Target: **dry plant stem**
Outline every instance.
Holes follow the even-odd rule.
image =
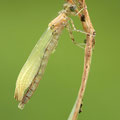
[[[81,21],[82,23],[83,28],[85,32],[89,33],[92,35],[87,35],[86,38],[87,41],[86,42],[85,52],[84,61],[84,68],[83,72],[81,85],[79,91],[78,96],[76,101],[75,106],[72,111],[72,118],[70,119],[75,120],[76,120],[79,112],[80,106],[82,104],[82,100],[84,95],[85,90],[88,77],[89,71],[90,71],[90,67],[92,55],[93,42],[94,38],[95,31],[93,27],[89,16],[88,11],[87,9],[84,9],[82,13],[85,17],[85,21]],[[82,7],[87,7],[85,1],[86,0],[75,0],[78,2],[83,4],[79,4],[82,6],[78,6],[81,8]],[[79,14],[80,20],[81,18],[81,14]],[[74,0],[73,1],[74,3]]]

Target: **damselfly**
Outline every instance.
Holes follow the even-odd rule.
[[[24,104],[26,104],[33,94],[37,87],[44,73],[46,65],[47,65],[49,56],[56,47],[58,43],[58,39],[63,29],[66,28],[69,32],[72,40],[76,45],[80,46],[79,43],[76,43],[72,34],[72,31],[83,32],[81,31],[76,29],[73,23],[73,22],[69,16],[70,15],[78,15],[80,10],[78,10],[76,6],[69,3],[65,3],[64,6],[64,10],[62,10],[56,18],[51,22],[50,22],[46,31],[37,43],[25,64],[22,69],[18,77],[16,84],[15,95],[15,99],[19,101],[20,102],[18,106],[21,110],[22,109],[24,108]],[[70,24],[69,21],[71,21],[73,29],[72,29]],[[85,33],[84,31],[83,33]],[[27,88],[27,92],[26,90]]]

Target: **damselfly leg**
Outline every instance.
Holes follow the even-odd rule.
[[[84,43],[80,43],[76,42],[73,35],[73,31],[69,23],[68,23],[66,27],[66,28],[68,31],[71,39],[74,44],[79,47],[83,49],[84,49],[83,45],[86,45]]]
[[[73,30],[71,31],[74,31],[82,33],[87,35],[91,35],[91,34],[83,31],[76,28],[72,19],[70,18],[69,17]]]

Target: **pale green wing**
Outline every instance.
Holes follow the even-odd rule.
[[[49,27],[47,30],[42,36],[35,46],[26,62],[23,67],[22,70],[21,70],[16,83],[15,96],[15,98],[19,101],[21,101],[23,97],[24,93],[24,92],[29,86],[37,73],[39,69],[42,58],[44,54],[44,52],[47,46],[50,42],[53,36],[52,33],[52,31]]]

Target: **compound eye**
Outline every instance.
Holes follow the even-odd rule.
[[[73,5],[71,6],[70,7],[70,11],[73,12],[75,11],[76,7],[77,6]]]

